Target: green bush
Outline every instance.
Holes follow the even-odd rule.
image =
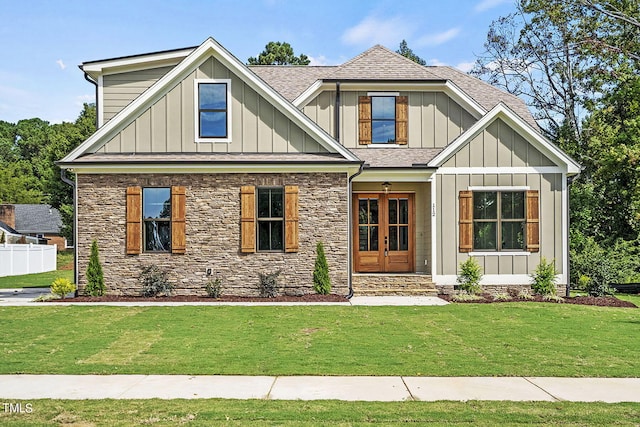
[[[4,244],[6,241],[6,239],[4,231],[3,231],[1,235],[0,236],[0,244]]]
[[[69,280],[65,278],[56,278],[51,284],[50,289],[52,293],[58,296],[63,299],[64,299],[66,295],[76,290],[76,286]]]
[[[218,298],[221,296],[222,292],[222,282],[220,278],[216,278],[215,280],[211,280],[207,282],[205,289],[208,296],[214,298]]]
[[[151,265],[144,267],[139,277],[142,285],[142,295],[146,297],[154,297],[162,295],[169,296],[173,289],[173,285],[168,280],[167,272],[155,265]]]
[[[475,295],[481,293],[482,291],[480,284],[482,277],[482,271],[480,266],[475,258],[469,257],[468,259],[460,264],[460,271],[457,277],[458,288],[470,294]]]
[[[328,265],[324,251],[323,243],[318,241],[316,249],[316,255],[315,266],[313,274],[313,284],[315,292],[322,295],[328,295],[331,291],[331,284]]]
[[[102,267],[99,258],[99,253],[97,241],[93,240],[90,251],[90,257],[86,272],[87,281],[86,292],[92,296],[103,296],[106,290]]]
[[[531,276],[533,280],[531,287],[534,293],[543,296],[555,296],[557,292],[555,284],[557,272],[554,260],[547,262],[543,256],[535,271]]]
[[[277,279],[281,272],[280,270],[272,273],[264,274],[259,272],[259,293],[260,297],[274,298],[278,295],[279,285]]]

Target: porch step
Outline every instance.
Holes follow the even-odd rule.
[[[390,295],[413,296],[436,296],[438,292],[434,284],[430,275],[420,274],[371,274],[355,273],[352,277],[352,284],[355,296],[377,296]]]

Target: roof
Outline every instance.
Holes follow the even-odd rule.
[[[0,221],[0,229],[8,233],[9,234],[21,234],[13,228],[9,226],[9,225],[2,221]]]
[[[26,234],[30,233],[45,234],[59,234],[62,226],[62,221],[60,213],[57,209],[45,204],[15,204],[15,228],[19,233]]]
[[[364,161],[365,167],[376,168],[399,168],[426,167],[429,162],[438,154],[442,151],[442,148],[417,148],[413,149],[395,148],[376,148],[364,148],[350,149],[354,154]]]
[[[249,66],[248,68],[277,91],[288,100],[292,101],[316,81],[320,80],[337,69],[339,67],[333,66]]]
[[[355,163],[336,153],[137,153],[133,154],[127,153],[92,153],[79,158],[74,162],[79,165],[86,164],[108,164],[115,163],[119,164],[154,163],[179,163],[188,162],[194,164],[220,165],[224,164],[279,163],[313,163],[317,164],[330,163]]]

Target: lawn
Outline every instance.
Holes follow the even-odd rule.
[[[381,425],[388,426],[412,424],[417,425],[478,426],[511,425],[604,425],[637,426],[640,421],[640,404],[623,403],[617,404],[557,402],[395,402],[391,403],[371,402],[304,401],[231,400],[203,399],[199,400],[103,400],[99,401],[41,400],[13,403],[30,404],[32,413],[10,413],[0,411],[0,425],[88,425],[122,426],[137,425],[173,426],[178,424],[240,426],[249,424],[253,426],[324,426]]]
[[[635,377],[640,371],[640,309],[596,307],[541,303],[455,304],[442,307],[404,307],[292,306],[258,307],[202,306],[156,307],[54,306],[44,307],[1,307],[0,316],[3,325],[0,343],[0,373],[69,374],[230,374],[253,375],[392,375],[415,376],[500,376]]]
[[[49,287],[52,282],[57,278],[61,277],[66,278],[73,282],[73,251],[68,251],[58,252],[57,257],[57,270],[55,271],[33,274],[14,276],[10,276],[0,277],[0,289],[17,288]]]

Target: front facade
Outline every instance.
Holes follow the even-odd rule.
[[[82,68],[97,87],[98,131],[59,163],[76,175],[77,267],[80,289],[87,283],[84,277],[92,240],[98,240],[109,293],[138,294],[141,268],[152,263],[167,269],[178,293],[203,293],[207,281],[220,277],[226,294],[256,295],[259,273],[281,272],[282,293],[297,295],[311,292],[316,242],[324,242],[334,293],[399,292],[408,283],[407,293],[452,289],[460,262],[474,256],[484,268],[484,286],[526,286],[542,257],[556,262],[560,285],[567,284],[568,209],[567,178],[579,172],[579,166],[541,135],[522,101],[449,67],[422,67],[378,45],[344,64],[330,67],[245,66],[211,38],[199,47],[84,63]]]

